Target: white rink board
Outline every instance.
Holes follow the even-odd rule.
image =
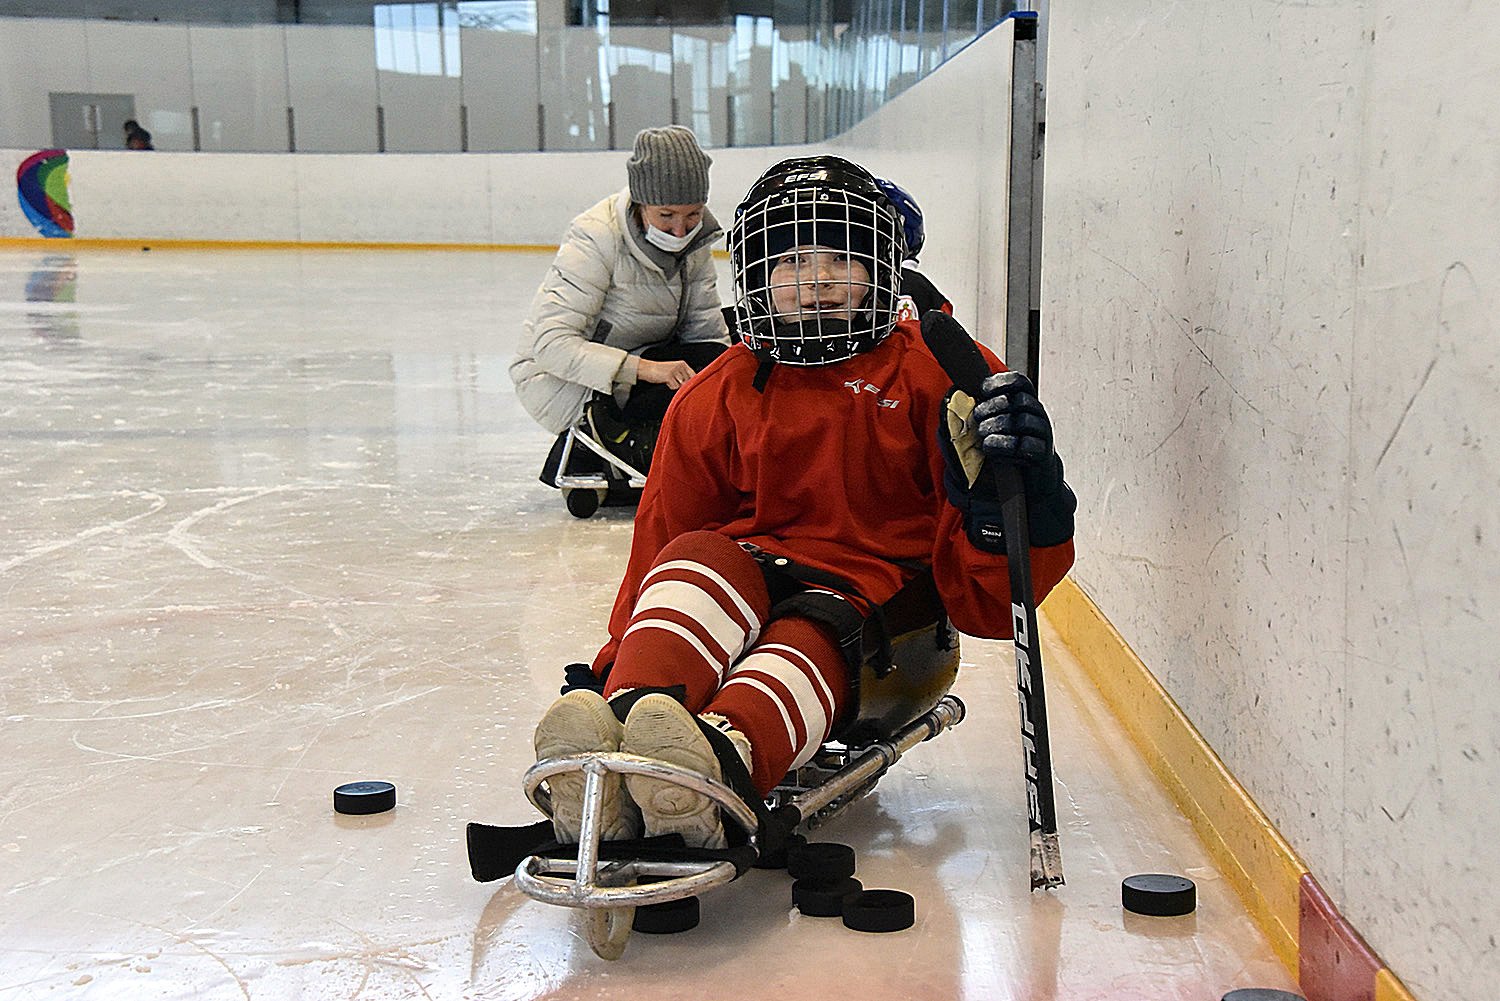
[[[1489,81],[1500,75],[1500,8],[1447,0],[1415,7],[1383,1],[1361,4],[1120,5],[1091,1],[1056,5],[1051,30],[1041,382],[1080,501],[1077,580],[1159,678],[1358,930],[1419,999],[1453,1001],[1489,996],[1500,977],[1496,771],[1500,753],[1500,691],[1494,667],[1500,608],[1497,583],[1500,390],[1495,363],[1500,217],[1500,116]]]

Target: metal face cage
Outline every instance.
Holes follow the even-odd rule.
[[[821,166],[806,169],[793,160],[788,171],[763,177],[740,207],[729,240],[734,283],[736,324],[746,345],[762,357],[788,365],[821,365],[841,361],[877,346],[896,325],[904,242],[902,219],[865,171],[842,160],[848,171]]]

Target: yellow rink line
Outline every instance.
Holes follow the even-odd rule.
[[[380,242],[200,240],[137,238],[109,238],[87,237],[80,238],[8,237],[0,236],[0,247],[9,247],[61,251],[68,248],[136,250],[143,249],[200,250],[340,250],[363,251],[421,251],[554,253],[560,248],[555,244],[416,243]],[[727,250],[714,249],[712,253],[715,258],[728,258]]]
[[[1395,976],[1387,969],[1382,969],[1377,976],[1376,984],[1375,1001],[1415,1001],[1413,996]]]
[[[73,247],[91,249],[134,249],[149,248],[192,250],[282,250],[303,249],[326,250],[468,251],[507,252],[556,252],[558,245],[508,244],[282,241],[202,240],[138,238],[80,238],[0,237],[0,246],[5,246],[61,250]]]

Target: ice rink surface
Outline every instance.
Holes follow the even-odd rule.
[[[522,317],[551,256],[539,253],[298,251],[80,250],[0,248],[0,923],[0,998],[173,999],[973,999],[977,1001],[1215,1001],[1234,987],[1295,985],[1067,653],[1048,639],[1046,665],[1066,887],[1031,893],[1010,645],[966,639],[958,687],[969,718],[949,734],[913,749],[868,797],[815,836],[854,845],[863,883],[913,893],[918,923],[899,934],[864,934],[792,911],[786,873],[760,870],[704,897],[701,926],[680,936],[635,936],[619,962],[598,960],[571,926],[570,912],[469,877],[464,823],[517,824],[538,819],[519,791],[535,720],[557,692],[564,664],[593,656],[631,537],[630,509],[610,508],[580,522],[536,476],[550,439],[517,406],[506,369]],[[1198,912],[1186,918],[1142,918],[1122,911],[1119,880],[1137,872],[1183,873],[1198,882]],[[398,808],[368,819],[334,814],[332,788],[367,777],[396,783]]]

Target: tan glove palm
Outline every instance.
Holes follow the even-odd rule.
[[[967,485],[972,488],[978,479],[982,468],[984,456],[980,448],[972,413],[976,404],[973,398],[964,392],[956,390],[949,396],[944,416],[950,440],[968,481]]]

